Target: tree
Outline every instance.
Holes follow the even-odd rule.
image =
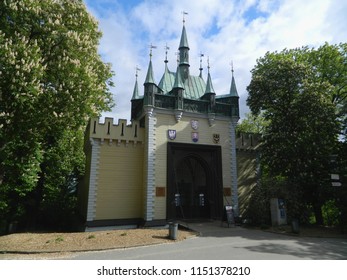
[[[83,132],[88,118],[110,109],[113,105],[110,89],[112,85],[110,65],[103,62],[96,50],[101,36],[96,20],[87,12],[82,0],[5,0],[0,2],[0,155],[1,159],[0,172],[0,218],[10,222],[15,219],[26,217],[27,220],[37,216],[42,210],[42,206],[53,197],[52,193],[66,192],[72,177],[76,177],[83,173]]]
[[[256,116],[251,113],[247,113],[245,118],[238,124],[236,130],[240,133],[247,133],[262,134],[265,128],[268,124],[268,123],[261,114]]]
[[[337,66],[333,72],[329,67],[325,70],[324,65],[331,65],[328,58],[331,48],[326,46],[324,51],[321,47],[320,51],[310,50],[306,47],[293,50],[285,50],[280,53],[267,53],[264,57],[257,60],[257,64],[252,71],[252,79],[250,84],[247,88],[249,95],[247,102],[253,114],[257,115],[262,112],[265,119],[269,122],[263,134],[262,157],[263,168],[268,176],[274,178],[278,176],[286,179],[286,185],[292,186],[293,191],[300,193],[301,202],[314,208],[317,223],[322,223],[321,207],[331,195],[330,180],[330,157],[336,149],[337,141],[340,128],[336,107],[337,99],[332,97],[338,92],[338,88],[343,88],[346,80],[332,79],[340,73]],[[328,60],[323,63],[317,59],[324,54]],[[294,215],[299,215],[303,212],[299,210]],[[322,73],[335,73],[330,76]],[[334,46],[333,50],[340,49]],[[335,55],[330,58],[335,60]]]

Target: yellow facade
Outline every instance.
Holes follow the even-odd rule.
[[[146,133],[145,129],[136,122],[129,126],[124,120],[119,120],[117,125],[111,118],[107,118],[101,124],[98,119],[91,119],[87,135],[87,147],[86,151],[87,157],[87,173],[84,191],[81,194],[81,209],[86,209],[89,205],[89,212],[94,211],[89,217],[90,221],[117,220],[136,220],[145,219],[147,190],[146,184],[148,164],[145,155],[148,150],[146,137],[151,133]],[[153,197],[153,220],[165,220],[167,216],[167,160],[167,149],[168,143],[189,143],[197,146],[201,145],[220,146],[222,155],[223,190],[224,194],[223,201],[224,205],[230,204],[233,191],[231,187],[232,182],[231,167],[231,150],[230,135],[232,127],[230,119],[224,118],[216,119],[212,126],[207,117],[202,117],[188,114],[182,116],[178,122],[173,114],[163,114],[159,113],[154,114],[155,122],[155,128],[150,136],[154,139],[155,151],[152,151],[154,156],[154,177],[155,187],[150,193]],[[176,137],[173,141],[168,138],[168,130],[176,130]],[[192,140],[192,132],[199,133],[199,141],[195,143]],[[95,198],[93,204],[89,193],[94,187],[95,191]],[[191,120],[198,121],[198,129],[194,130],[191,124]],[[97,159],[93,158],[93,148],[97,147]],[[213,134],[219,134],[219,142],[214,141]],[[95,177],[94,184],[90,178]],[[94,174],[90,171],[94,168]]]
[[[142,192],[142,173],[137,171],[143,171],[143,163],[141,159],[143,158],[143,144],[134,146],[133,143],[126,144],[122,142],[119,146],[116,144],[110,144],[106,142],[101,146],[100,153],[99,172],[98,186],[102,186],[102,188],[98,188],[96,206],[96,220],[113,219],[122,219],[141,218],[143,209]],[[133,176],[135,171],[137,175]]]

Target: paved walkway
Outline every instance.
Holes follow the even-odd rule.
[[[335,259],[342,259],[347,260],[347,240],[343,239],[327,238],[314,238],[290,236],[255,230],[246,229],[238,226],[229,228],[224,223],[222,227],[220,222],[210,222],[182,224],[201,233],[199,237],[191,238],[181,242],[151,246],[98,252],[90,252],[73,255],[72,259],[85,259],[94,260],[99,259],[110,260],[115,259],[146,260],[214,260],[273,260],[282,259],[286,260],[299,259],[310,259],[314,260]]]

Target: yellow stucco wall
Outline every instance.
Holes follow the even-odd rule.
[[[259,157],[260,147],[260,135],[243,133],[237,137],[237,162],[239,199],[239,203],[240,215],[244,215],[244,214],[247,209],[253,188],[256,186],[258,178],[257,169],[259,163],[257,159]]]
[[[100,146],[97,158],[96,183],[95,187],[96,192],[95,213],[93,220],[118,219],[135,219],[142,217],[143,207],[142,191],[143,187],[143,163],[144,139],[144,129],[140,127],[139,122],[134,122],[130,125],[126,120],[120,120],[116,123],[113,118],[105,118],[104,122],[99,122],[99,118],[92,118],[89,124],[87,138],[93,139],[98,142]]]
[[[143,144],[138,144],[130,143],[127,145],[123,142],[119,146],[113,143],[110,144],[106,141],[100,148],[99,170],[97,183],[96,220],[111,219],[122,219],[141,218],[143,206],[142,192],[143,172],[143,161],[138,159],[143,159]]]

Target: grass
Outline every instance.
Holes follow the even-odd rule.
[[[57,243],[62,242],[64,241],[64,238],[60,236],[58,236],[55,240],[55,242],[59,242]]]

